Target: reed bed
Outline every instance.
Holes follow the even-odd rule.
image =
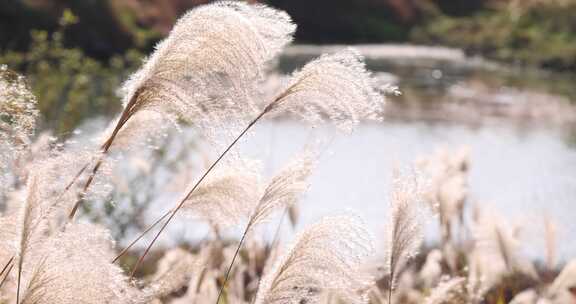
[[[250,134],[261,121],[288,116],[313,126],[327,122],[347,134],[363,121],[382,119],[385,94],[398,92],[389,86],[379,87],[378,82],[365,67],[362,56],[352,48],[317,58],[277,85],[266,85],[270,62],[291,40],[296,27],[287,14],[267,7],[236,2],[219,2],[197,8],[182,16],[167,37],[120,90],[125,105],[118,117],[100,135],[80,143],[33,134],[37,116],[36,99],[29,91],[23,78],[2,67],[0,86],[0,153],[2,210],[0,220],[0,303],[457,303],[575,303],[576,273],[574,262],[568,263],[559,273],[555,255],[556,238],[553,222],[547,221],[547,264],[538,266],[520,254],[519,228],[471,203],[467,196],[468,150],[441,151],[415,161],[411,173],[396,171],[389,198],[388,228],[379,235],[372,235],[360,217],[349,211],[329,215],[302,229],[288,245],[278,233],[269,241],[261,240],[259,226],[269,226],[279,230],[285,217],[293,223],[298,221],[298,202],[310,187],[309,178],[322,158],[323,145],[308,145],[279,171],[266,178],[258,161],[245,158],[237,148],[238,141],[250,142]],[[191,128],[197,133],[204,147],[216,156],[205,158],[197,176],[182,174],[168,182],[181,193],[164,201],[165,211],[157,219],[141,224],[140,234],[126,246],[116,244],[111,232],[120,222],[90,221],[89,213],[111,194],[119,191],[143,193],[147,190],[123,185],[114,174],[140,150],[151,150],[150,142],[161,142],[170,128]],[[182,243],[171,248],[154,246],[176,218],[187,214],[210,225],[211,234],[199,243]],[[437,245],[423,244],[423,222],[437,219],[442,234]],[[241,232],[239,240],[223,238],[221,232],[238,228]],[[154,174],[148,167],[154,159],[139,160],[145,176]],[[383,251],[375,248],[375,238],[385,239]],[[468,221],[465,216],[466,209],[474,211]],[[183,154],[198,154],[198,150],[190,149]],[[143,221],[135,216],[122,221]]]

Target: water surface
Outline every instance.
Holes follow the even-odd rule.
[[[512,221],[518,222],[524,231],[528,254],[539,256],[544,252],[543,215],[547,215],[557,222],[560,231],[559,252],[564,258],[576,256],[576,245],[569,242],[576,231],[574,216],[576,212],[576,150],[567,142],[561,130],[549,128],[524,128],[512,127],[506,124],[496,124],[473,128],[457,124],[433,124],[421,122],[389,122],[361,125],[352,135],[343,135],[329,127],[310,129],[296,122],[279,121],[265,123],[259,126],[252,138],[242,144],[245,153],[263,159],[267,170],[271,172],[283,165],[293,155],[297,154],[305,144],[316,138],[331,139],[311,180],[312,187],[300,205],[302,224],[308,223],[324,215],[352,208],[365,218],[374,232],[382,234],[389,209],[387,197],[393,168],[409,168],[417,157],[429,155],[440,147],[457,148],[466,145],[471,149],[469,180],[470,192],[468,204],[479,204],[501,214]],[[432,219],[427,228],[430,236],[437,235],[435,228],[436,222]]]

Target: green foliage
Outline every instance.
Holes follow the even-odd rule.
[[[47,127],[59,133],[65,133],[71,130],[86,118],[99,114],[110,114],[118,111],[121,102],[115,92],[123,80],[140,62],[141,54],[136,51],[129,51],[122,55],[113,56],[106,62],[99,61],[85,55],[81,49],[66,47],[63,42],[64,38],[64,27],[75,20],[72,15],[65,13],[61,21],[62,28],[51,34],[46,31],[34,30],[30,33],[32,40],[29,50],[24,52],[8,51],[0,55],[0,63],[5,64],[10,68],[28,76],[33,92],[39,98],[38,107],[42,115],[42,127]]]
[[[566,70],[576,67],[576,21],[576,3],[572,1],[567,3],[547,2],[539,2],[535,4],[517,7],[510,4],[493,10],[483,10],[469,17],[452,17],[439,14],[429,22],[415,29],[412,36],[416,42],[444,44],[463,48],[471,54],[479,54],[494,59],[522,65],[530,65],[559,70]]]

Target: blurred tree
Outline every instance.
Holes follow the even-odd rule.
[[[486,7],[486,5],[491,1],[483,0],[434,0],[434,2],[439,8],[442,12],[448,15],[457,16],[465,16],[473,14]]]
[[[49,30],[54,30],[57,24],[51,16],[41,11],[33,9],[21,1],[17,0],[4,0],[0,2],[0,49],[24,50],[28,46],[31,40],[29,33],[31,29],[38,28],[43,28]]]

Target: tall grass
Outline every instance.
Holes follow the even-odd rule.
[[[2,197],[0,224],[0,303],[383,303],[500,303],[515,296],[550,300],[569,299],[574,280],[573,262],[554,280],[544,280],[543,271],[521,256],[517,231],[479,211],[471,222],[465,222],[463,214],[468,201],[466,179],[469,165],[466,152],[440,152],[414,163],[423,172],[398,176],[392,186],[384,257],[376,256],[374,238],[359,217],[350,214],[328,216],[302,230],[289,248],[283,249],[279,234],[273,242],[260,241],[256,226],[270,224],[277,231],[286,213],[296,222],[295,206],[307,189],[321,154],[308,148],[267,181],[257,160],[245,159],[236,147],[239,141],[250,141],[250,133],[261,121],[279,116],[293,116],[313,125],[326,122],[347,133],[366,120],[380,120],[383,107],[383,92],[365,68],[362,56],[351,48],[315,59],[293,74],[274,94],[263,94],[260,90],[269,63],[292,38],[295,27],[286,14],[267,7],[236,2],[219,2],[197,8],[184,15],[141,67],[123,86],[124,107],[118,118],[94,140],[79,144],[34,138],[35,100],[22,79],[2,68],[0,78]],[[114,182],[114,170],[131,157],[151,137],[162,134],[170,125],[195,129],[217,156],[207,162],[197,178],[185,178],[185,187],[177,200],[122,251],[117,249],[108,227],[80,220],[81,210],[95,207],[97,200],[120,186]],[[183,212],[209,224],[214,234],[197,244],[158,249],[153,247],[174,218]],[[427,213],[437,213],[443,237],[438,249],[428,251],[422,247],[421,225]],[[549,272],[553,272],[555,240],[551,223],[547,222]],[[243,231],[238,242],[222,239],[220,232],[237,227]],[[132,248],[159,225],[155,235],[142,252]],[[418,251],[430,252],[424,261],[417,260]],[[454,238],[456,228],[465,232]]]

